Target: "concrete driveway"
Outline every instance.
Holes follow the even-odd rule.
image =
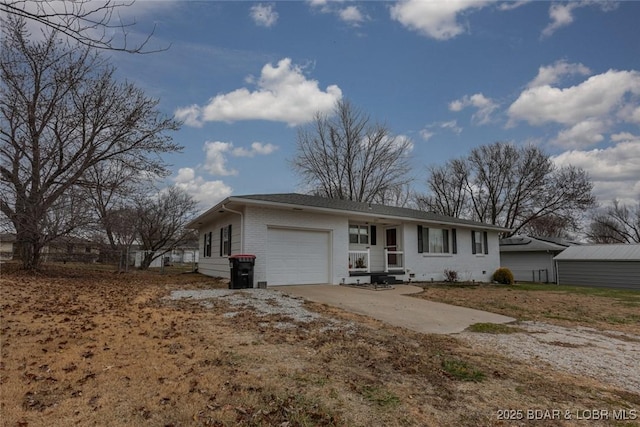
[[[410,285],[397,285],[391,290],[378,290],[360,289],[346,286],[328,285],[299,285],[294,286],[280,286],[272,288],[291,295],[301,297],[308,300],[329,305],[377,319],[392,325],[423,333],[451,334],[461,332],[474,323],[507,323],[515,321],[513,318],[488,312],[415,298],[407,295],[422,292],[421,288]]]

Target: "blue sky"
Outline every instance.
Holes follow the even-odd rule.
[[[176,184],[188,190],[207,208],[229,195],[301,191],[300,182],[287,163],[294,155],[298,128],[307,125],[316,111],[329,112],[336,100],[347,99],[397,134],[412,139],[413,148],[411,155],[415,190],[423,192],[427,166],[468,154],[473,147],[499,141],[539,145],[560,165],[572,163],[590,172],[599,202],[609,203],[614,197],[630,203],[640,196],[640,2],[542,2],[436,1],[368,2],[316,1],[242,2],[139,1],[122,13],[124,21],[137,21],[130,35],[134,40],[156,26],[149,48],[171,46],[168,50],[148,55],[110,54],[121,78],[134,82],[152,96],[160,98],[160,110],[185,122],[173,138],[186,147],[182,153],[169,156],[173,174],[165,184]]]

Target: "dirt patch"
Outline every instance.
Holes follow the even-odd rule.
[[[269,293],[253,302],[249,292],[228,293],[225,284],[204,276],[137,273],[121,274],[57,269],[38,276],[4,270],[0,282],[3,297],[1,311],[0,413],[2,426],[133,425],[209,426],[304,425],[420,425],[465,426],[513,424],[499,410],[555,409],[573,411],[583,409],[640,410],[640,394],[603,380],[538,366],[460,337],[419,334],[326,306],[293,299],[283,300]],[[193,298],[169,299],[173,291],[216,290],[223,296],[200,299]],[[516,424],[558,425],[557,420],[537,421],[522,420]],[[588,425],[615,425],[615,420],[602,420]],[[583,425],[575,420],[567,420],[563,425]]]

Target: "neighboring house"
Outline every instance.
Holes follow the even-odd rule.
[[[0,261],[10,260],[13,258],[14,244],[16,240],[15,234],[7,233],[0,233]]]
[[[163,250],[159,250],[155,252],[156,257],[151,263],[149,267],[152,268],[159,268],[165,266],[176,264],[197,264],[199,259],[199,249],[197,246],[198,242],[193,241],[170,250],[163,254],[162,255]],[[141,249],[138,244],[130,250],[130,256],[133,260],[133,265],[136,267],[140,267],[144,258],[145,254],[149,252]]]
[[[43,248],[42,257],[44,262],[78,262],[91,263],[96,262],[100,255],[100,245],[86,239],[68,236],[56,238]]]
[[[48,262],[95,262],[98,258],[100,254],[100,246],[89,240],[73,237],[64,236],[66,237],[60,237],[48,243],[42,250],[41,256],[43,261]],[[15,249],[16,235],[8,233],[0,235],[0,260],[12,260]]]
[[[463,220],[416,210],[290,193],[240,196],[229,197],[193,220],[186,226],[198,230],[200,243],[199,272],[207,275],[229,278],[230,273],[228,255],[245,253],[256,255],[254,271],[254,286],[259,282],[265,282],[269,285],[375,282],[397,279],[405,281],[442,281],[446,269],[456,271],[460,280],[490,281],[493,273],[500,265],[498,234],[506,229],[473,221]]]
[[[558,284],[567,285],[579,285],[618,288],[627,288],[640,290],[640,244],[603,244],[599,245],[583,245],[570,247],[554,258],[558,274]]]
[[[171,251],[170,257],[171,263],[185,264],[194,263],[198,263],[199,257],[199,249],[189,246],[187,247],[182,247],[176,248]]]
[[[554,257],[570,246],[576,244],[567,240],[551,238],[537,238],[529,236],[514,236],[500,240],[500,246],[501,266],[510,269],[514,275],[515,281],[554,283],[557,281],[555,267]]]

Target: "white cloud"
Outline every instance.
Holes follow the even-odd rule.
[[[617,117],[621,120],[625,122],[640,124],[640,106],[634,105],[630,103],[623,106],[618,112]]]
[[[258,4],[250,7],[250,15],[253,20],[257,25],[269,28],[276,24],[279,16],[275,9],[275,5],[271,4]]]
[[[213,175],[226,176],[237,175],[237,170],[231,169],[227,169],[225,153],[231,152],[233,148],[233,144],[228,142],[213,141],[215,142],[206,141],[203,148],[206,154],[204,169]]]
[[[201,126],[203,122],[210,121],[265,120],[285,122],[291,127],[311,121],[317,112],[327,113],[332,110],[336,102],[342,98],[342,90],[336,85],[329,85],[324,92],[319,87],[318,81],[307,79],[303,73],[303,68],[292,63],[291,59],[285,57],[276,65],[266,64],[263,68],[260,77],[256,83],[258,89],[251,91],[245,87],[225,94],[220,94],[211,99],[207,105],[203,106],[194,105],[176,110],[175,116],[190,126]]]
[[[600,201],[609,201],[615,198],[622,200],[632,200],[640,195],[640,143],[640,136],[636,136],[629,133],[620,133],[612,136],[611,141],[617,143],[609,148],[586,150],[570,150],[551,158],[558,166],[571,165],[582,168],[588,172],[594,184],[594,192]]]
[[[188,107],[181,108],[176,110],[175,115],[176,119],[184,122],[187,126],[198,127],[202,127],[203,123],[200,119],[201,113],[201,108],[195,104]]]
[[[394,141],[396,147],[406,146],[406,153],[407,155],[412,152],[415,146],[415,145],[411,138],[406,135],[396,135]]]
[[[343,0],[334,0],[330,1],[326,0],[311,0],[307,3],[313,8],[318,10],[322,13],[335,15],[342,21],[352,26],[357,27],[370,18],[362,11],[362,5],[350,5],[342,8]]]
[[[419,131],[421,138],[425,141],[427,141],[432,138],[435,134],[434,132],[429,130],[425,128]]]
[[[507,11],[511,10],[516,9],[527,4],[531,2],[533,0],[517,0],[515,1],[503,2],[499,4],[498,9],[501,11]]]
[[[477,0],[426,1],[422,0],[403,0],[390,8],[391,18],[398,21],[407,28],[421,33],[426,36],[439,40],[444,40],[453,38],[465,32],[466,28],[458,22],[458,15],[466,11],[473,9],[480,9],[491,3],[487,1]]]
[[[564,3],[552,3],[549,9],[549,16],[551,21],[543,30],[541,35],[543,38],[551,36],[556,30],[569,25],[574,22],[574,17],[573,13],[576,9],[589,6],[594,6],[598,7],[605,12],[613,10],[617,7],[616,3],[609,1],[585,0],[583,1],[572,1]]]
[[[593,76],[578,85],[566,88],[559,88],[546,85],[529,88],[522,92],[518,98],[508,109],[511,124],[523,119],[532,125],[539,125],[551,122],[559,123],[572,126],[584,120],[606,116],[615,112],[620,106],[628,93],[640,95],[640,73],[636,71],[620,71],[610,70],[605,73]]]
[[[205,151],[205,161],[202,168],[210,174],[220,176],[225,176],[238,175],[238,170],[227,168],[227,155],[231,155],[235,157],[254,157],[257,155],[268,155],[279,149],[276,145],[269,143],[253,142],[250,149],[243,147],[234,147],[234,144],[230,142],[213,141],[206,141],[203,147],[203,151]]]
[[[592,72],[587,67],[582,64],[573,64],[569,63],[564,60],[557,60],[553,65],[539,67],[538,75],[527,86],[531,88],[548,85],[552,85],[560,81],[561,77],[569,75],[588,75]]]
[[[607,128],[604,122],[594,119],[588,119],[578,123],[572,127],[559,132],[557,137],[552,142],[558,145],[566,147],[582,147],[591,146],[601,142],[604,140],[603,132],[605,132]]]
[[[253,157],[256,155],[267,155],[272,153],[278,149],[277,146],[270,143],[265,144],[258,142],[253,142],[251,145],[251,150],[243,147],[238,147],[233,149],[232,154],[237,157]]]
[[[539,126],[551,123],[559,124],[563,126],[551,143],[569,148],[587,147],[604,141],[606,132],[623,122],[634,123],[640,122],[640,72],[634,70],[628,71],[610,70],[604,73],[592,76],[578,84],[564,88],[551,86],[567,75],[583,75],[589,72],[588,68],[581,64],[571,64],[561,60],[550,66],[541,67],[536,77],[511,105],[508,109],[509,120],[507,126],[513,126],[519,121],[525,121],[534,126]]]
[[[622,132],[620,133],[614,134],[610,136],[610,139],[614,142],[626,141],[633,140],[637,139],[640,140],[640,137],[636,137],[636,136],[628,132]]]
[[[199,176],[197,176],[193,168],[180,168],[177,176],[173,179],[175,186],[184,189],[189,194],[193,196],[196,201],[203,207],[207,207],[215,204],[232,194],[232,188],[220,180],[208,181]]]
[[[339,10],[338,15],[342,21],[349,23],[353,25],[358,25],[363,22],[365,18],[360,10],[357,6],[349,6]]]
[[[438,123],[437,126],[441,127],[440,128],[448,130],[456,134],[460,134],[462,132],[462,128],[461,127],[457,125],[457,120],[453,120],[451,121]]]
[[[328,5],[329,1],[330,0],[308,0],[309,4],[313,7],[324,7]]]
[[[579,7],[583,7],[584,3],[574,1],[569,3],[561,4],[556,3],[551,5],[549,11],[549,17],[551,18],[551,22],[546,26],[542,32],[542,37],[549,37],[558,29],[562,27],[567,26],[572,23],[574,19],[572,14],[573,10]]]
[[[113,47],[132,49],[143,47],[143,51],[155,50],[154,37],[150,38],[146,46],[142,46],[146,41],[148,34],[146,29],[140,27],[137,23],[142,17],[156,14],[163,9],[171,9],[179,6],[180,2],[167,0],[159,2],[144,1],[134,2],[121,0],[113,1],[77,1],[49,0],[47,1],[3,1],[2,4],[9,4],[13,7],[24,10],[28,13],[47,17],[41,21],[30,19],[25,20],[26,28],[33,40],[44,40],[45,34],[51,33],[51,26],[45,25],[45,21],[55,25],[65,25],[71,15],[83,16],[85,20],[70,27],[77,29],[80,35],[96,40],[105,39],[111,39]],[[72,37],[59,32],[57,36],[73,43],[77,42]],[[108,28],[91,23],[108,22]]]
[[[462,131],[462,127],[458,126],[456,120],[445,122],[435,122],[425,126],[419,133],[424,141],[428,141],[429,140],[438,133],[437,130],[444,130],[459,135]]]
[[[475,123],[482,124],[486,124],[491,122],[492,118],[491,116],[498,107],[496,103],[489,98],[485,97],[481,92],[470,96],[466,95],[462,98],[451,102],[449,106],[450,111],[458,112],[467,107],[473,107],[478,110],[472,115],[472,119]]]

